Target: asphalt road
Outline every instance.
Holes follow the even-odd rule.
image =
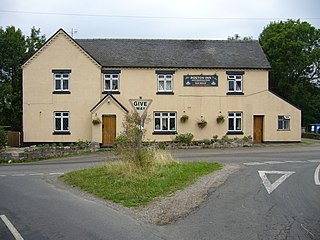
[[[50,239],[181,239],[299,239],[320,239],[320,187],[319,182],[320,144],[303,146],[292,145],[288,146],[243,148],[239,149],[173,151],[174,156],[182,161],[216,161],[224,163],[237,163],[242,166],[240,170],[229,177],[226,183],[217,189],[212,189],[206,202],[188,216],[171,225],[160,227],[139,222],[123,213],[109,208],[100,201],[96,201],[62,188],[55,184],[58,175],[73,170],[103,164],[105,159],[111,158],[110,153],[98,153],[86,156],[18,165],[0,165],[0,240],[19,239],[31,240]]]

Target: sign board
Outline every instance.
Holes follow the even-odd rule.
[[[215,73],[214,75],[184,75],[184,86],[195,87],[217,87],[218,85],[218,77]]]
[[[146,113],[146,112],[152,101],[151,99],[131,99],[129,100],[131,104],[134,109],[138,114],[141,117],[139,118],[143,118]]]

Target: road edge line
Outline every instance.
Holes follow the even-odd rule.
[[[0,215],[0,217],[5,224],[8,228],[16,240],[24,240],[23,238],[14,226],[5,215]]]

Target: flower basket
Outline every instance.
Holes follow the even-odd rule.
[[[198,126],[198,127],[202,129],[203,128],[207,125],[207,121],[206,121],[203,119],[197,122]]]
[[[225,119],[223,115],[219,115],[216,120],[218,124],[220,124],[224,123]]]
[[[101,124],[101,120],[98,118],[96,118],[92,120],[92,123],[95,125]]]
[[[182,115],[180,119],[181,123],[183,123],[188,122],[186,121],[190,118],[189,117],[188,115],[183,115],[183,117]]]

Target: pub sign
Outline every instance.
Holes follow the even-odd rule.
[[[189,87],[187,86],[194,87],[217,87],[218,85],[218,77],[215,73],[214,75],[184,75],[184,86]]]

